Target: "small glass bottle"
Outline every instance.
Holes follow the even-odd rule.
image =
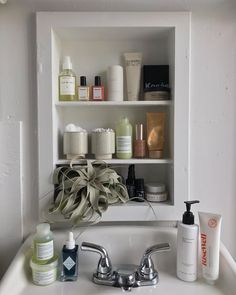
[[[134,157],[137,158],[144,158],[146,154],[146,142],[143,138],[143,124],[136,124],[135,127],[135,132],[134,149]]]
[[[78,274],[78,245],[75,244],[75,242],[72,231],[68,233],[68,238],[65,245],[63,246],[62,253],[62,266],[60,280],[63,281],[73,281],[77,280]]]
[[[104,100],[104,87],[105,86],[101,85],[101,77],[99,76],[95,76],[95,84],[92,88],[92,100],[96,101],[100,101]]]
[[[69,56],[65,56],[63,61],[63,65],[62,67],[63,69],[59,76],[59,100],[62,101],[75,101],[76,99],[76,76],[74,72],[72,70],[72,65],[71,60]]]
[[[133,164],[129,166],[128,171],[128,176],[126,180],[126,187],[128,192],[129,198],[133,200],[133,199],[135,196],[135,164],[134,166]]]
[[[129,121],[127,117],[125,117],[119,121],[116,127],[116,154],[117,158],[122,159],[128,159],[132,158],[132,126]]]
[[[88,101],[89,99],[89,86],[86,85],[86,76],[81,76],[80,79],[80,86],[78,88],[78,100],[81,101]]]
[[[47,264],[54,256],[54,248],[53,235],[51,231],[50,230],[50,225],[47,223],[42,223],[37,226],[36,230],[36,234],[33,241],[34,248],[33,253],[33,260],[38,264]]]
[[[145,179],[139,178],[141,179],[136,179],[135,182],[135,194],[136,198],[134,200],[137,202],[144,202],[145,197],[144,180]]]

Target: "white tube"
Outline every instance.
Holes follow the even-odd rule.
[[[142,53],[135,52],[133,53],[124,53],[126,72],[127,92],[129,101],[135,101],[139,99],[140,83],[141,75],[141,71]]]
[[[205,280],[210,284],[214,283],[214,281],[218,279],[219,273],[219,263],[220,241],[220,237],[221,223],[222,217],[218,214],[199,212],[200,231],[201,239],[201,255],[202,275]]]

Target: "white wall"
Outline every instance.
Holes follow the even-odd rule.
[[[190,150],[191,198],[201,199],[200,209],[223,214],[223,222],[222,239],[236,258],[236,232],[234,228],[234,220],[236,209],[236,131],[236,124],[235,120],[236,104],[236,8],[232,0],[199,1],[195,0],[188,1],[140,0],[96,0],[78,1],[72,0],[65,1],[59,0],[8,0],[7,5],[0,5],[0,121],[23,121],[23,165],[22,169],[23,177],[23,228],[25,237],[33,229],[37,220],[37,119],[36,84],[36,72],[35,17],[34,12],[46,10],[57,11],[84,11],[113,11],[193,10],[192,19],[192,45],[190,119],[191,124]],[[15,249],[8,256],[0,250],[0,275],[14,255]],[[22,227],[6,211],[4,216],[0,216],[0,229],[9,222],[14,223],[16,227]],[[7,208],[8,200],[1,195],[1,205]]]

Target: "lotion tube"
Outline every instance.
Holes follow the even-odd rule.
[[[141,71],[142,53],[136,52],[132,52],[134,53],[124,53],[125,63],[126,73],[127,91],[128,97],[128,101],[137,101],[139,98],[140,85],[141,75]]]
[[[218,279],[219,273],[219,263],[220,241],[220,234],[222,217],[218,214],[207,213],[203,212],[199,212],[200,231],[201,241],[201,257],[202,275],[205,280],[211,284]]]

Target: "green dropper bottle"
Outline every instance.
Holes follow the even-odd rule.
[[[123,117],[118,123],[116,127],[116,154],[117,158],[122,159],[128,159],[132,158],[132,126],[129,121],[127,117]]]

